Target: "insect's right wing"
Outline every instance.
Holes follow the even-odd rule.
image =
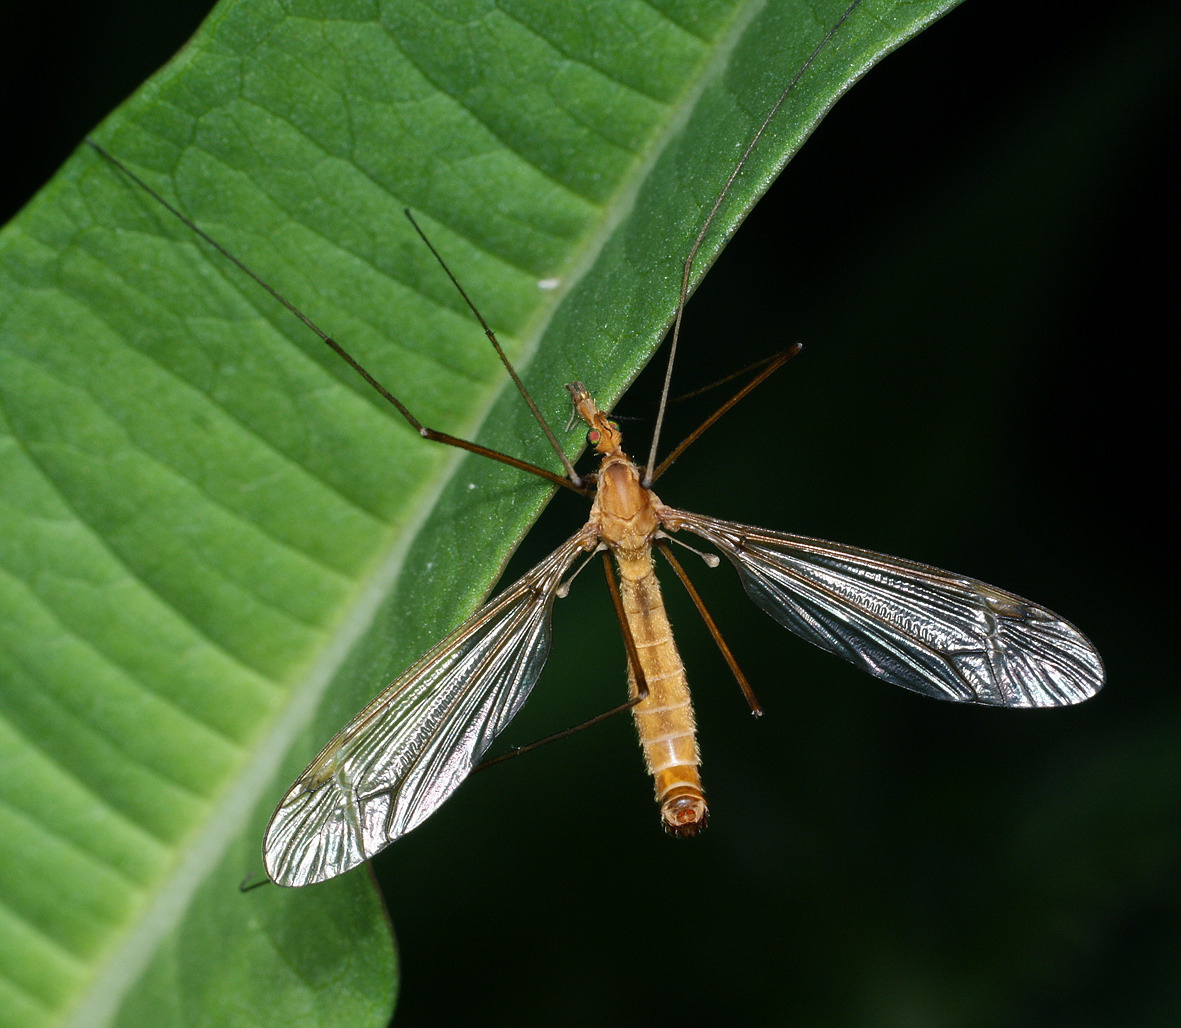
[[[540,674],[550,648],[550,615],[556,587],[575,558],[589,546],[585,530],[564,543],[546,559],[480,609],[391,684],[329,742],[288,791],[270,819],[263,843],[264,864],[271,879],[282,886],[299,886],[332,878],[364,861],[424,820],[455,790],[522,705]]]
[[[735,566],[750,598],[779,623],[815,645],[842,657],[876,677],[938,699],[1008,707],[1046,707],[1073,704],[1091,697],[1103,686],[1104,668],[1098,653],[1086,637],[1063,618],[1020,597],[974,579],[854,547],[757,528],[665,508],[660,517],[669,530],[686,529],[713,543]]]

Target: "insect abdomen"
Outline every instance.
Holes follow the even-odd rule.
[[[684,668],[674,642],[657,579],[648,564],[644,573],[630,579],[622,562],[620,590],[623,607],[643,668],[649,696],[633,708],[633,716],[649,772],[653,776],[664,828],[673,835],[692,836],[704,827],[707,809],[697,768],[700,760],[695,731],[695,720]],[[637,696],[636,676],[629,660],[629,696]]]

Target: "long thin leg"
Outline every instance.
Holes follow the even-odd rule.
[[[861,0],[853,0],[821,40],[784,89],[754,134],[710,210],[684,262],[681,287],[673,324],[669,356],[656,423],[643,482],[644,487],[650,487],[656,476],[650,472],[656,461],[659,441],[670,390],[672,374],[682,320],[688,293],[690,276],[694,259],[714,218],[762,135],[788,95],[793,89],[824,47],[859,4]]]
[[[407,208],[403,212],[424,243],[428,248],[476,318],[508,373],[561,462],[570,481],[577,486],[582,486],[582,481],[560,445],[547,422],[535,404],[500,345],[493,332],[446,263],[430,241]]]
[[[697,591],[676,559],[666,541],[658,540],[657,545],[672,567],[705,622],[706,626],[733,674],[753,714],[757,717],[762,716],[763,710],[748,681],[739,666]]]
[[[638,651],[624,612],[621,599],[610,566],[610,561],[605,551],[603,557],[609,592],[617,618],[619,622],[629,662],[635,670],[637,693],[635,697],[579,724],[545,737],[530,744],[510,750],[503,754],[485,761],[475,767],[472,771],[480,771],[548,744],[568,737],[607,720],[634,707],[648,696],[648,687],[638,655]]]
[[[756,376],[709,416],[666,457],[657,468],[651,479],[654,483],[687,448],[730,409],[788,361],[799,353],[802,348],[801,344],[795,343],[771,359],[767,365]]]
[[[347,351],[301,311],[239,259],[168,202],[163,197],[116,158],[92,140],[86,139],[87,144],[109,163],[125,175],[201,239],[255,282],[297,318],[350,366],[372,387],[395,408],[419,435],[426,439],[469,451],[527,472],[584,495],[588,492],[562,453],[562,461],[572,476],[568,478],[533,464],[474,443],[426,427],[392,394],[366,371]],[[547,434],[556,448],[556,442],[547,428]],[[503,354],[493,340],[502,358]],[[513,372],[514,381],[519,381]]]
[[[734,380],[755,372],[779,358],[780,354],[772,354],[752,362],[744,367],[731,372],[716,380],[706,385],[690,391],[680,393],[676,396],[670,398],[670,405],[681,403],[687,400],[713,391]],[[613,413],[612,416],[618,420],[623,420],[623,416]]]
[[[645,675],[634,638],[624,610],[618,588],[611,567],[608,552],[603,549],[602,557],[608,589],[621,631],[629,663],[633,670],[636,682],[637,696],[634,702],[640,702],[648,697],[648,688]]]
[[[496,757],[485,761],[476,766],[472,771],[481,771],[487,768],[524,754],[548,744],[568,737],[600,723],[635,706],[644,697],[636,697],[572,727],[552,734],[534,742],[508,751]]]

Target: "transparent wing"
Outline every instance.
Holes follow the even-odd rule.
[[[272,815],[264,838],[263,857],[268,875],[279,885],[298,886],[329,879],[364,861],[424,820],[454,791],[523,704],[539,675],[550,649],[550,615],[556,586],[585,543],[585,533],[579,533],[468,619],[390,685],[333,738],[291,787]]]
[[[1008,707],[1046,707],[1073,704],[1091,697],[1103,686],[1104,670],[1100,656],[1086,637],[1061,617],[1020,597],[981,582],[924,565],[844,545],[771,531],[667,509],[660,515],[668,530],[686,529],[714,544],[735,566],[750,598],[778,622],[808,641],[842,657],[876,677],[938,699]]]

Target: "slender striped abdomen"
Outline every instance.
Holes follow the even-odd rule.
[[[620,561],[621,578],[620,591],[623,607],[640,658],[649,692],[647,698],[631,709],[649,772],[653,775],[663,825],[668,832],[682,836],[693,836],[704,826],[707,809],[697,768],[700,758],[695,735],[695,720],[684,668],[674,642],[658,582],[648,559],[634,562]],[[629,696],[637,696],[636,676],[629,660]]]

